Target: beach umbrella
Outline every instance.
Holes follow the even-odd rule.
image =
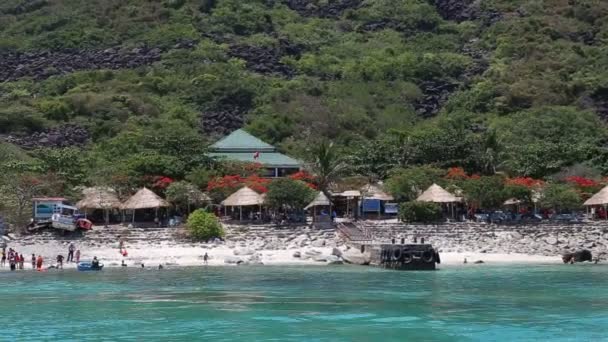
[[[162,207],[169,207],[170,205],[168,202],[150,190],[145,187],[141,189],[122,204],[121,208],[124,210],[133,210],[132,218],[132,222],[134,222],[135,210],[142,209],[156,209],[155,214],[157,218],[158,214],[158,209]]]
[[[261,206],[264,202],[264,197],[248,187],[243,187],[232,194],[220,203],[225,207],[239,207],[239,217],[242,222],[242,206],[251,206],[256,205],[260,206],[261,211]]]
[[[104,187],[89,187],[91,188],[86,188],[82,191],[84,198],[76,203],[76,207],[85,211],[85,218],[87,209],[99,210],[103,210],[106,226],[109,222],[109,213],[111,209],[121,209],[121,203],[116,193],[113,189]]]

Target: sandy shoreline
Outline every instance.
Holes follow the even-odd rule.
[[[224,242],[210,243],[196,242],[185,239],[182,229],[141,229],[116,225],[108,227],[97,227],[83,235],[69,234],[64,235],[51,231],[15,236],[6,245],[23,254],[26,260],[24,268],[31,268],[31,253],[43,255],[46,266],[54,265],[58,253],[67,258],[68,246],[72,242],[81,252],[81,260],[88,261],[96,255],[106,267],[120,267],[123,260],[130,267],[144,267],[204,266],[203,255],[209,254],[208,266],[261,265],[325,265],[345,263],[361,263],[362,257],[356,244],[350,249],[340,233],[334,229],[315,229],[308,225],[281,227],[269,225],[225,225],[226,237]],[[547,225],[512,227],[465,223],[438,225],[406,225],[386,220],[381,221],[364,222],[373,232],[375,242],[391,243],[391,239],[401,240],[410,243],[423,238],[440,252],[442,267],[462,266],[465,259],[472,265],[477,261],[483,261],[482,265],[517,264],[561,264],[561,253],[585,248],[591,250],[594,256],[605,260],[605,254],[608,250],[608,226],[605,222],[585,225]],[[124,257],[119,253],[118,241],[121,235],[129,255]],[[64,263],[64,267],[75,267],[75,264]],[[0,270],[8,270],[7,266]]]
[[[206,252],[209,256],[208,266],[237,266],[238,261],[242,261],[239,266],[244,267],[248,265],[322,265],[335,264],[340,258],[325,261],[324,259],[331,255],[335,247],[310,247],[275,250],[254,250],[246,248],[232,248],[226,245],[201,244],[197,245],[168,243],[157,245],[152,245],[144,243],[126,244],[128,254],[125,258],[120,254],[118,249],[113,246],[84,247],[76,242],[76,246],[81,249],[81,260],[89,260],[96,256],[107,268],[120,267],[123,260],[130,267],[157,267],[161,264],[165,267],[192,266],[204,266],[203,256]],[[481,259],[485,265],[510,264],[536,264],[561,263],[559,256],[548,256],[511,253],[485,253],[465,251],[461,252],[441,252],[441,267],[462,266],[465,257],[470,265]],[[26,260],[24,269],[31,269],[31,253],[43,255],[46,267],[56,264],[55,259],[58,254],[67,255],[67,245],[63,242],[49,242],[38,245],[25,245],[15,242],[8,245],[23,254]],[[64,268],[75,268],[77,264],[64,262]],[[345,251],[347,247],[341,246],[338,250]],[[0,270],[9,270],[8,265]],[[298,252],[301,257],[294,257]]]

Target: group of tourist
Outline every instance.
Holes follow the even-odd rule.
[[[11,271],[24,269],[25,257],[12,248],[7,249],[3,247],[0,262],[0,267],[6,267],[7,260]],[[67,262],[74,262],[78,263],[80,260],[80,250],[77,250],[74,244],[70,243],[68,250]],[[31,261],[32,269],[37,270],[41,270],[43,266],[44,260],[40,254],[37,258],[34,252],[31,256]],[[63,255],[58,255],[56,259],[57,264],[56,265],[57,268],[63,268],[63,263],[64,259]]]
[[[8,260],[10,268],[13,271],[17,269],[24,269],[24,262],[25,260],[23,254],[18,253],[18,252],[10,247],[7,253],[6,248],[2,248],[2,255],[0,263],[0,266],[5,267],[7,260]]]
[[[5,267],[8,259],[9,266],[11,271],[20,270],[24,270],[25,259],[23,254],[19,253],[15,250],[10,247],[7,253],[6,248],[3,248],[0,263],[0,267]],[[40,254],[37,258],[35,254],[32,254],[31,259],[32,269],[42,269],[43,259]]]

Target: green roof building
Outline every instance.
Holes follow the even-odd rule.
[[[210,156],[220,159],[245,162],[260,163],[266,168],[267,172],[266,177],[283,177],[299,171],[301,167],[300,162],[277,151],[275,147],[255,137],[241,129],[238,129],[210,146]]]

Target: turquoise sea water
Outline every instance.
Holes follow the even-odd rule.
[[[550,340],[595,341],[608,339],[608,265],[503,266],[471,265],[430,272],[401,272],[354,266],[316,267],[208,267],[157,270],[117,269],[94,273],[80,273],[68,270],[42,273],[30,271],[0,272],[0,335],[3,340],[30,341],[51,340],[72,341],[99,340],[170,341],[412,341],[497,341]]]

